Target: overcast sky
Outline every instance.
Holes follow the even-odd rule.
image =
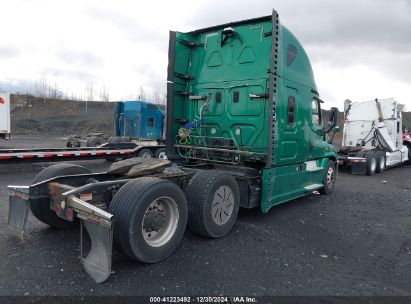
[[[101,86],[109,88],[111,99],[136,98],[142,85],[148,91],[159,90],[165,93],[169,30],[187,31],[213,25],[271,14],[273,7],[279,12],[281,22],[291,30],[303,44],[311,60],[320,94],[327,103],[326,108],[337,105],[341,109],[346,98],[357,101],[379,98],[394,97],[411,111],[411,0],[346,0],[342,1],[322,0],[255,0],[251,1],[219,0],[128,1],[66,0],[53,1],[31,0],[0,0],[0,90],[26,90],[44,75],[49,83],[55,83],[64,92],[74,92],[78,95],[84,95],[86,83],[93,82],[96,99]]]

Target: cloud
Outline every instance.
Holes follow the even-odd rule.
[[[29,79],[8,79],[5,81],[0,81],[0,91],[15,92],[23,93],[30,92],[31,86],[30,88],[31,82]]]
[[[50,68],[44,68],[43,71],[45,75],[49,75],[54,77],[65,78],[69,80],[83,81],[86,82],[96,81],[100,80],[100,77],[92,73],[89,73],[82,70],[72,69],[67,69],[48,67]]]
[[[103,66],[104,60],[102,57],[94,55],[93,53],[86,51],[78,51],[70,49],[57,49],[55,52],[56,56],[66,63],[72,65],[82,66],[82,68],[89,67]]]
[[[17,57],[19,56],[21,52],[19,48],[18,47],[2,46],[0,44],[0,59],[10,58]]]
[[[356,45],[363,46],[370,45],[398,52],[406,52],[411,51],[411,1],[399,0],[364,0],[360,1],[354,0],[337,1],[321,0],[313,0],[309,1],[299,0],[277,1],[265,0],[255,1],[251,6],[249,2],[239,2],[235,0],[227,0],[223,2],[211,1],[203,2],[198,6],[197,13],[187,18],[188,23],[197,28],[266,15],[270,15],[273,8],[279,12],[280,20],[302,40],[305,45],[315,45],[324,44],[328,46],[332,45],[338,47]]]
[[[168,45],[168,31],[159,31],[158,28],[152,26],[152,24],[146,24],[139,22],[139,15],[133,15],[131,16],[125,13],[112,8],[105,8],[101,6],[90,6],[86,9],[86,13],[91,17],[101,22],[104,22],[112,25],[123,35],[132,40],[134,43],[142,45],[154,45],[160,48],[166,48]]]
[[[317,63],[326,63],[337,67],[355,66],[362,63],[376,68],[380,73],[385,73],[399,81],[411,82],[410,56],[411,52],[411,1],[399,0],[386,1],[382,0],[350,0],[340,1],[318,0],[305,1],[299,0],[291,0],[274,3],[270,0],[255,1],[252,6],[248,3],[231,0],[227,0],[216,5],[212,2],[203,2],[198,8],[197,13],[189,17],[187,21],[197,27],[203,27],[271,14],[273,6],[279,13],[281,22],[293,32],[308,51],[310,59]]]

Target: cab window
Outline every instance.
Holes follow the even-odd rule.
[[[288,108],[287,123],[290,125],[294,124],[295,103],[295,99],[294,96],[289,96],[288,99]]]
[[[147,120],[147,127],[152,128],[154,127],[154,118],[152,117],[148,117]]]
[[[318,101],[314,99],[313,98],[311,107],[312,113],[312,121],[313,125],[320,126],[321,124],[321,111],[319,101]]]

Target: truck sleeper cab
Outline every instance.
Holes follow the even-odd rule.
[[[79,219],[91,237],[92,247],[83,264],[88,274],[98,283],[105,281],[111,273],[112,242],[126,256],[145,263],[156,263],[175,251],[182,237],[187,223],[194,232],[209,238],[218,238],[227,234],[234,224],[239,208],[259,207],[264,213],[276,205],[310,193],[316,190],[328,195],[335,187],[337,154],[335,148],[326,141],[326,134],[335,127],[338,115],[335,108],[328,128],[323,128],[321,116],[321,102],[307,55],[298,41],[279,21],[277,12],[273,11],[272,15],[208,28],[187,33],[170,32],[168,78],[166,144],[168,160],[135,158],[114,163],[107,172],[91,173],[86,168],[74,165],[60,164],[46,168],[34,180],[32,186],[10,186],[10,208],[9,225],[14,233],[21,236],[24,230],[28,209],[42,222],[58,228],[74,227]]]

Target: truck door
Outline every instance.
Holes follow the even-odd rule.
[[[304,133],[303,122],[301,118],[303,109],[300,108],[301,102],[298,89],[290,86],[286,86],[286,94],[281,98],[285,99],[280,103],[285,105],[280,107],[279,112],[280,119],[278,120],[279,126],[279,154],[278,165],[285,165],[303,163],[306,158],[306,142],[304,139]]]
[[[146,131],[145,129],[146,136],[144,137],[149,138],[153,138],[154,136],[155,123],[155,119],[154,115],[151,114],[153,113],[149,113],[147,116],[146,121]]]

